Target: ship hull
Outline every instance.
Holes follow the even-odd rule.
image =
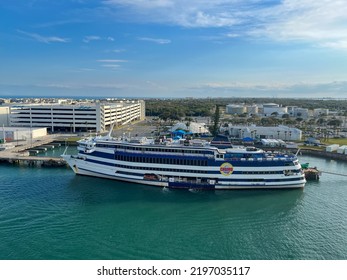
[[[64,160],[68,163],[72,170],[78,175],[89,176],[120,181],[132,183],[162,187],[176,189],[189,189],[212,190],[220,190],[265,189],[287,189],[304,188],[306,181],[304,180],[300,182],[291,183],[283,182],[279,183],[269,182],[256,183],[248,182],[240,182],[238,183],[225,181],[209,183],[205,183],[181,181],[160,181],[162,180],[145,179],[143,174],[132,175],[118,174],[114,167],[91,163],[77,157],[68,155],[63,155]]]

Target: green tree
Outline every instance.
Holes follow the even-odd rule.
[[[218,134],[219,126],[220,114],[219,105],[216,105],[215,110],[215,112],[213,118],[213,124],[211,129],[211,133],[214,137],[215,136]]]

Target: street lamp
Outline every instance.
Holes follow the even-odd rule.
[[[17,147],[18,145],[18,129],[16,129],[16,137]]]
[[[32,146],[32,140],[33,136],[32,132],[32,128],[30,125],[30,149]]]

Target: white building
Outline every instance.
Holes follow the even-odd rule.
[[[40,127],[33,128],[13,127],[3,127],[1,128],[0,129],[0,142],[4,142],[3,140],[5,137],[6,142],[21,141],[29,141],[30,139],[34,139],[40,137],[46,136],[47,134],[47,128],[38,128]]]
[[[290,116],[293,117],[295,116],[295,110],[299,107],[297,106],[287,106],[287,111]]]
[[[102,132],[108,130],[111,124],[122,125],[137,120],[143,120],[145,117],[145,103],[141,100],[135,101],[121,101],[114,103],[88,103],[66,104],[16,104],[10,106],[10,126],[25,127],[46,127],[52,132],[68,131],[69,132],[80,132],[93,131]]]
[[[298,107],[294,109],[294,117],[299,117],[303,119],[308,119],[309,117],[309,110],[304,108],[300,108]]]
[[[302,135],[302,131],[296,128],[293,128],[281,125],[274,127],[251,126],[241,126],[229,124],[228,129],[230,137],[241,138],[250,137],[256,139],[280,139],[286,141],[292,141],[301,140]]]
[[[275,114],[280,115],[282,115],[288,113],[287,107],[282,107],[277,104],[273,103],[266,103],[268,104],[263,104],[263,112],[264,116],[270,116]]]
[[[326,116],[329,115],[329,109],[328,109],[316,108],[318,109],[314,109],[313,112],[314,117]]]
[[[9,106],[0,106],[0,126],[9,126]]]
[[[185,123],[181,122],[177,123],[171,127],[170,131],[173,132],[177,130],[185,130],[194,133],[204,134],[205,133],[209,133],[209,131],[206,127],[206,124],[204,123],[190,122],[188,128],[187,125]]]

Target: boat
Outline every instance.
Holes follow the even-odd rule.
[[[291,154],[269,153],[254,147],[235,146],[224,148],[214,146],[205,140],[194,140],[189,138],[174,140],[170,138],[152,139],[143,137],[129,138],[113,138],[110,133],[105,136],[90,137],[78,141],[78,155],[63,154],[62,156],[76,174],[98,177],[167,188],[190,189],[262,189],[285,188],[303,188],[306,182],[304,173],[296,155]]]

